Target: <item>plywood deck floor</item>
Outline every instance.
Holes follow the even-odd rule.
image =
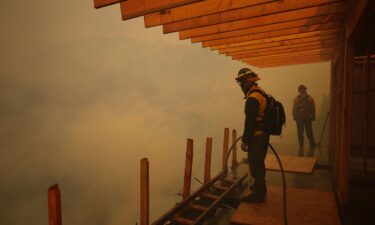
[[[287,188],[287,201],[288,223],[290,225],[340,225],[340,221],[338,211],[335,200],[334,193],[330,191],[320,191],[308,189]],[[268,187],[266,202],[258,204],[251,204],[242,202],[230,220],[230,224],[235,225],[283,225],[282,202],[282,188],[276,187]]]
[[[315,164],[317,160],[317,158],[313,157],[305,157],[293,156],[279,155],[280,159],[282,163],[284,171],[286,172],[307,173],[312,173]],[[267,154],[265,161],[266,169],[271,170],[280,170],[280,168],[275,155],[271,154]]]

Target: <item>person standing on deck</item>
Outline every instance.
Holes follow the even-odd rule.
[[[294,99],[293,104],[293,118],[296,122],[299,146],[303,148],[304,142],[304,129],[309,141],[310,147],[315,147],[317,146],[314,140],[313,132],[312,127],[312,121],[315,121],[315,105],[314,100],[311,96],[307,94],[306,87],[305,85],[301,84],[298,88],[299,95]]]
[[[250,172],[254,180],[253,185],[250,185],[250,194],[242,198],[243,201],[248,202],[264,202],[266,192],[265,169],[265,165],[264,161],[266,156],[269,140],[269,135],[264,130],[263,119],[267,103],[267,100],[265,96],[265,92],[257,85],[256,81],[260,80],[257,74],[248,68],[242,68],[238,73],[236,80],[240,86],[245,96],[246,101],[245,106],[245,121],[241,147],[243,151],[247,152]]]

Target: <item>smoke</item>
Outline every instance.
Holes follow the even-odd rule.
[[[243,123],[243,95],[233,79],[237,72],[244,65],[190,43],[177,43],[177,38],[161,35],[160,30],[144,30],[141,19],[122,23],[117,8],[111,8],[96,12],[88,2],[67,1],[54,3],[43,0],[30,2],[1,1],[1,21],[5,33],[1,37],[0,72],[0,224],[25,225],[44,224],[48,223],[47,210],[47,187],[59,182],[62,196],[63,223],[96,225],[133,224],[139,220],[139,160],[147,156],[150,163],[150,209],[152,221],[169,209],[181,198],[176,195],[182,188],[186,142],[186,138],[194,138],[193,176],[202,180],[205,138],[213,137],[212,175],[220,171],[223,127],[236,128],[241,135]],[[295,126],[290,118],[292,100],[300,83],[304,83],[319,107],[322,103],[322,96],[329,93],[329,63],[303,66],[256,70],[262,79],[259,84],[283,103],[286,108],[288,119],[283,138],[274,138],[275,142],[295,143]],[[192,180],[193,190],[199,184]]]

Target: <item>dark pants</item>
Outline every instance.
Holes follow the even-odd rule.
[[[300,146],[302,146],[304,143],[304,129],[306,132],[306,134],[309,140],[310,145],[313,146],[315,145],[312,128],[312,120],[308,118],[306,119],[296,119],[298,137],[298,141]]]
[[[267,151],[269,140],[269,135],[262,135],[264,134],[253,137],[251,143],[249,143],[248,148],[248,155],[249,167],[251,174],[254,179],[253,188],[253,192],[255,193],[264,194],[266,190],[265,171],[265,159]]]

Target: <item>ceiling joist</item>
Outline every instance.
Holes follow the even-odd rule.
[[[246,19],[208,26],[192,29],[181,31],[179,32],[179,36],[181,40],[206,35],[214,34],[231,31],[242,29],[246,28],[255,27],[284,22],[307,18],[323,15],[344,12],[346,9],[346,2],[338,2],[336,3],[328,4],[317,7],[313,7],[295,10],[263,16]]]
[[[176,7],[181,6],[200,1],[203,1],[201,0],[127,0],[120,3],[121,7],[121,11],[123,20],[134,18],[148,14],[161,11],[162,12],[163,12],[168,9]]]
[[[137,17],[144,16],[145,27],[163,25],[163,33],[179,32],[180,40],[191,39],[192,43],[202,42],[202,47],[207,47],[211,50],[229,56],[233,59],[259,67],[267,67],[327,61],[331,60],[333,53],[337,47],[340,36],[343,36],[344,22],[346,16],[347,2],[342,0],[316,0],[312,1],[304,0],[221,0],[93,0],[95,8],[111,5],[116,3],[120,3],[122,18],[125,20]]]
[[[278,0],[226,0],[205,0],[197,3],[171,9],[168,10],[162,13],[159,12],[148,15],[145,15],[144,19],[146,27],[151,27],[169,23],[179,21],[212,14],[228,11],[261,4],[277,1],[280,1]]]

